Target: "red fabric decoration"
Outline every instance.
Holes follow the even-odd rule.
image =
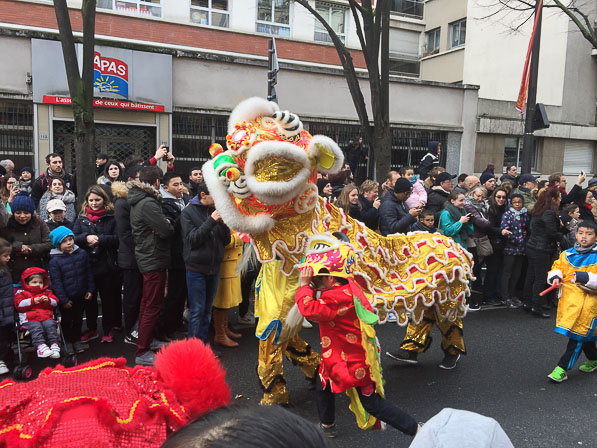
[[[115,359],[103,358],[69,369],[59,365],[54,369],[45,369],[36,380],[26,383],[17,383],[9,379],[0,384],[0,446],[19,447],[88,447],[92,446],[137,448],[146,447],[159,447],[170,434],[201,413],[227,404],[230,392],[224,381],[225,372],[208,349],[199,346],[193,341],[179,341],[171,344],[158,353],[156,361],[162,371],[152,367],[126,367],[124,358]],[[180,402],[177,393],[185,392],[184,399]],[[191,404],[189,410],[183,407],[182,402]],[[193,389],[187,391],[180,390],[185,385]],[[201,371],[199,379],[191,379]]]
[[[91,222],[96,223],[101,217],[105,215],[106,211],[105,208],[100,209],[95,211],[93,210],[88,206],[86,206],[86,212],[88,217]]]

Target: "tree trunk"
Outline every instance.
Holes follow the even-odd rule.
[[[380,183],[385,180],[385,177],[389,169],[391,162],[391,129],[388,123],[384,128],[377,128],[373,136],[372,145],[372,153],[374,154],[375,172],[375,177]]]
[[[95,161],[95,132],[93,102],[94,83],[93,78],[93,67],[96,0],[83,0],[81,10],[83,25],[83,71],[80,75],[76,54],[75,43],[66,0],[55,0],[54,5],[59,31],[72,106],[75,132],[76,184],[79,204],[83,200],[88,187],[96,182]]]

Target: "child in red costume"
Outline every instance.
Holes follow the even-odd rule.
[[[58,343],[57,325],[53,317],[53,311],[58,303],[58,299],[49,288],[47,272],[40,268],[32,267],[27,269],[22,273],[21,280],[22,289],[18,290],[15,296],[15,306],[19,314],[19,322],[29,330],[33,343],[37,348],[37,355],[41,358],[50,357],[56,359],[60,357],[60,349]]]
[[[318,385],[317,402],[321,428],[331,437],[335,437],[335,393],[347,392],[352,401],[351,407],[360,426],[365,429],[380,427],[378,419],[409,435],[415,435],[419,427],[413,417],[383,399],[383,388],[378,358],[379,350],[372,325],[377,322],[377,317],[362,291],[352,277],[355,261],[353,249],[347,244],[333,244],[322,250],[321,241],[313,245],[316,249],[307,252],[304,265],[301,269],[299,288],[295,295],[296,303],[303,317],[319,322],[322,348],[322,361],[319,372],[321,381]],[[310,283],[315,274],[324,286],[320,297],[316,299],[316,291]],[[360,423],[357,408],[362,408],[365,415],[376,417],[366,425]]]

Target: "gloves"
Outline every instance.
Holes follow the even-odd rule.
[[[557,281],[561,282],[563,278],[563,275],[561,271],[557,269],[556,269],[549,272],[548,275],[547,279],[547,283],[551,285],[557,280]]]
[[[576,283],[579,283],[585,285],[588,283],[589,279],[589,274],[586,272],[577,271],[575,272],[576,278]]]

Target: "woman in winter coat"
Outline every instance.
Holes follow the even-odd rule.
[[[11,243],[12,247],[11,259],[8,265],[12,275],[13,283],[19,283],[22,272],[29,267],[35,267],[44,268],[44,257],[50,252],[52,245],[50,240],[48,227],[35,214],[35,203],[26,192],[22,192],[14,198],[11,205],[13,214],[8,223],[2,232],[2,236]]]
[[[533,207],[530,225],[530,235],[526,247],[526,253],[528,260],[528,268],[525,286],[524,309],[538,317],[548,318],[551,316],[546,312],[549,308],[546,298],[539,295],[548,286],[546,281],[547,275],[554,260],[558,255],[558,244],[564,238],[558,213],[561,200],[561,192],[556,188],[552,187],[544,190],[539,196],[537,201]]]
[[[120,164],[114,160],[109,160],[105,165],[104,172],[102,176],[97,179],[97,183],[101,185],[106,185],[111,186],[113,182],[119,181],[123,178],[122,174],[122,170]]]
[[[524,198],[521,194],[515,193],[510,197],[511,207],[503,214],[501,222],[501,228],[509,230],[511,233],[505,238],[503,262],[503,268],[501,284],[501,294],[502,298],[510,308],[518,308],[522,306],[522,302],[514,296],[514,290],[524,266],[525,248],[528,235],[528,230],[530,218],[524,205]]]
[[[499,300],[500,295],[500,285],[503,272],[502,272],[504,249],[504,239],[510,234],[510,230],[501,228],[502,217],[508,209],[508,196],[506,191],[503,187],[499,187],[494,190],[489,199],[488,219],[491,226],[488,234],[493,251],[493,254],[485,258],[487,270],[483,290],[483,296],[488,303],[493,300],[497,300],[496,304],[502,304],[504,299]]]
[[[418,171],[420,179],[425,180],[427,177],[430,170],[434,167],[439,166],[440,161],[441,149],[441,143],[434,141],[430,141],[428,144],[428,151],[421,160]]]
[[[88,330],[81,339],[82,343],[98,338],[97,327],[98,306],[97,299],[97,292],[102,296],[102,320],[103,332],[102,343],[109,343],[113,341],[112,330],[117,327],[121,327],[122,316],[121,299],[121,274],[117,264],[117,251],[119,243],[114,215],[114,208],[103,188],[98,185],[92,185],[87,192],[79,215],[74,224],[75,243],[80,247],[88,251],[90,256],[96,290],[90,300],[85,301],[85,310]]]
[[[469,222],[470,218],[463,207],[465,198],[464,194],[458,192],[452,191],[447,200],[443,210],[440,212],[439,227],[445,236],[453,237],[454,241],[466,249],[468,237],[473,234],[473,225]]]
[[[48,191],[42,195],[39,203],[38,210],[39,217],[44,221],[48,219],[49,217],[47,210],[47,205],[50,200],[54,199],[58,199],[62,200],[66,207],[66,219],[72,223],[73,223],[77,217],[77,213],[75,205],[76,198],[73,192],[67,189],[65,181],[61,178],[52,178],[50,183],[48,185]]]
[[[361,205],[359,201],[359,192],[357,187],[353,184],[349,184],[344,187],[337,200],[335,204],[338,207],[343,209],[346,214],[357,220],[361,221]]]

